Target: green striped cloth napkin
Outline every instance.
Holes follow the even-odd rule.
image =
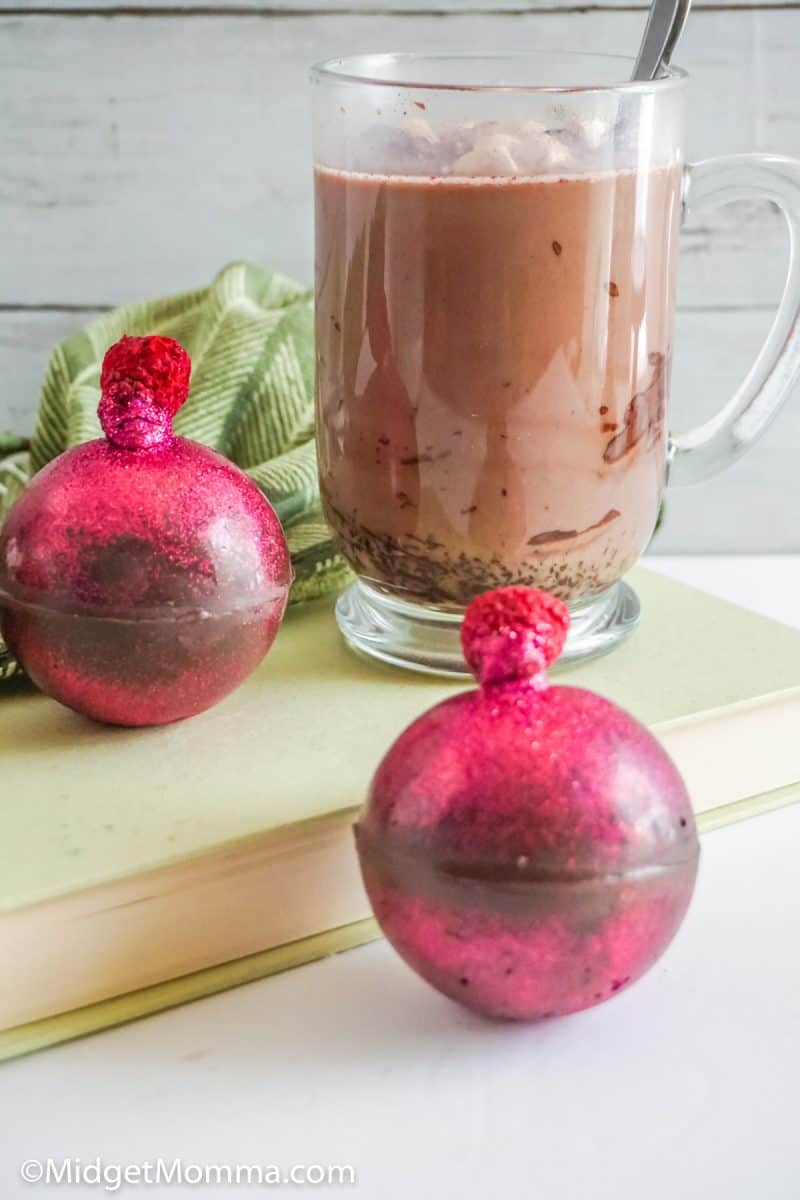
[[[97,417],[100,369],[105,351],[124,334],[161,334],[176,338],[187,349],[193,364],[190,395],[174,420],[176,432],[212,447],[237,463],[268,497],[283,524],[296,573],[290,602],[311,599],[344,585],[350,573],[335,548],[321,512],[316,467],[313,402],[314,371],[312,294],[284,278],[246,263],[235,263],[223,269],[208,288],[130,306],[109,312],[63,342],[52,354],[42,388],[35,430],[28,444],[0,438],[0,521],[33,474],[65,449],[102,434]],[[0,642],[0,680],[18,670]]]

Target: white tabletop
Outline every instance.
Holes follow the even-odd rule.
[[[102,1159],[113,1187],[115,1165],[182,1161],[191,1183],[194,1164],[306,1166],[352,1166],[357,1183],[304,1189],[324,1195],[355,1194],[374,1200],[606,1200],[794,1200],[800,1192],[797,1132],[800,1109],[800,878],[800,805],[712,833],[705,838],[698,891],[682,932],[660,963],[631,990],[587,1013],[537,1026],[497,1026],[474,1018],[422,984],[382,942],[7,1065],[0,1070],[0,1196],[56,1196],[61,1188],[19,1182],[23,1160]],[[652,566],[800,626],[800,559],[705,559],[652,560]],[[186,1187],[139,1184],[143,1196],[257,1194],[258,1188],[223,1186]],[[68,1196],[106,1195],[102,1185],[63,1188]],[[305,1190],[288,1186],[263,1189],[280,1195]]]

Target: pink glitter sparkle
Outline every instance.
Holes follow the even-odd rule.
[[[356,834],[364,881],[376,916],[387,938],[418,973],[445,994],[480,1013],[497,1018],[534,1019],[569,1013],[605,1000],[639,977],[663,952],[681,923],[694,889],[699,849],[689,796],[673,763],[651,733],[623,710],[592,692],[564,686],[548,686],[542,668],[560,653],[568,622],[567,609],[550,595],[513,588],[486,594],[471,605],[464,622],[465,651],[472,668],[486,681],[481,689],[447,700],[419,718],[399,737],[378,768]]]

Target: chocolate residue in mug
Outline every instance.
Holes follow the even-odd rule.
[[[603,518],[582,530],[550,530],[532,536],[526,543],[530,546],[536,546],[573,539],[597,530],[607,525],[621,515],[617,509],[610,509]]]
[[[648,356],[653,370],[653,376],[647,388],[634,395],[625,412],[622,430],[608,441],[603,456],[605,463],[616,463],[646,436],[648,445],[652,445],[661,434],[665,412],[666,374],[667,355],[655,351]]]

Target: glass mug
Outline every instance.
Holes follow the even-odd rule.
[[[573,619],[565,660],[607,651],[633,631],[639,616],[638,598],[623,578],[651,539],[665,484],[694,483],[733,461],[762,433],[798,377],[800,278],[795,239],[800,227],[800,163],[765,155],[718,158],[687,167],[682,159],[686,74],[672,67],[651,83],[625,83],[632,62],[611,56],[528,52],[517,55],[380,55],[334,60],[313,69],[316,240],[317,435],[321,491],[325,515],[357,579],[338,600],[337,621],[350,646],[378,659],[422,670],[463,674],[459,629],[464,607],[476,594],[499,585],[524,584],[548,589],[568,602]],[[768,339],[743,385],[715,418],[685,434],[670,434],[667,425],[679,225],[684,213],[746,197],[768,199],[780,205],[792,233],[787,285]]]

